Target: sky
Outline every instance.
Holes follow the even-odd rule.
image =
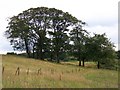
[[[115,50],[118,50],[118,4],[119,0],[2,0],[0,3],[0,12],[1,10],[0,19],[0,54],[3,54],[7,52],[13,51],[13,49],[10,45],[9,40],[8,41],[4,35],[4,33],[7,29],[6,28],[9,22],[6,20],[15,15],[17,15],[23,11],[29,9],[29,8],[44,7],[54,8],[59,9],[65,12],[68,12],[80,20],[81,20],[87,23],[88,25],[84,28],[92,35],[94,34],[92,33],[101,34],[106,33],[107,36],[110,40],[116,46]]]

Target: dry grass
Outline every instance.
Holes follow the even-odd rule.
[[[118,87],[118,73],[117,71],[109,70],[97,69],[95,65],[96,64],[91,62],[86,63],[86,67],[81,67],[77,66],[78,62],[63,62],[60,64],[52,63],[45,61],[38,60],[21,57],[17,56],[7,55],[8,56],[3,56],[3,65],[5,68],[5,70],[3,74],[3,87],[6,88],[45,88],[109,88],[107,87],[116,88]],[[15,75],[15,70],[16,72],[17,67],[20,67],[20,75]],[[28,67],[30,71],[28,75],[27,74]],[[38,69],[41,69],[41,71],[38,75]]]

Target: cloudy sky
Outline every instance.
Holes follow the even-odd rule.
[[[106,33],[107,37],[116,45],[116,51],[118,48],[118,1],[120,0],[2,0],[0,3],[0,12],[1,10],[0,19],[0,53],[5,53],[8,51],[13,51],[12,47],[10,45],[9,41],[5,38],[4,33],[8,24],[7,20],[8,18],[18,14],[25,10],[29,9],[30,8],[40,7],[42,6],[51,8],[55,7],[54,8],[62,10],[65,12],[68,12],[79,19],[86,22],[88,25],[86,28],[86,30],[92,34],[95,33],[99,34]]]

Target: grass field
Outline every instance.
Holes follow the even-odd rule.
[[[75,62],[63,62],[60,64],[53,63],[45,61],[32,59],[21,57],[19,56],[5,55],[3,56],[2,57],[2,62],[4,67],[4,71],[2,79],[3,88],[118,88],[118,72],[114,70],[98,69],[96,67],[95,63],[89,62],[85,63],[86,66],[84,67],[80,67],[78,66],[78,62],[74,61]],[[18,66],[20,69],[20,73],[19,75],[15,75],[15,73]],[[38,69],[41,69],[40,73],[38,75]],[[29,67],[29,73],[27,72],[28,70]]]

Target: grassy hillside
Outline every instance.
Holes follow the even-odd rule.
[[[3,78],[3,87],[6,88],[117,88],[118,86],[118,72],[113,70],[97,69],[94,63],[86,63],[86,67],[81,67],[77,66],[78,62],[63,62],[60,64],[53,63],[45,61],[38,60],[21,57],[17,56],[7,55],[2,57],[4,69]],[[19,75],[15,75],[15,72],[17,68],[18,66],[20,69],[20,73]],[[38,69],[42,69],[41,70],[38,75]],[[29,67],[29,71],[30,70],[28,74],[27,73]]]

